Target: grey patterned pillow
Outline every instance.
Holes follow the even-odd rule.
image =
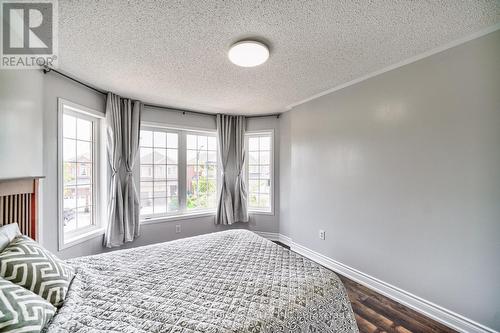
[[[10,242],[15,238],[22,235],[21,234],[18,224],[16,223],[11,223],[0,227],[0,253],[6,247],[7,247]]]
[[[56,257],[51,253],[29,237],[21,236],[13,240],[0,254],[0,276],[37,294],[57,307],[63,304],[70,282],[74,275],[73,268]]]
[[[24,288],[4,279],[0,278],[0,332],[12,333],[16,332],[40,332],[47,323],[48,323],[55,313],[56,309],[53,305],[34,293]]]

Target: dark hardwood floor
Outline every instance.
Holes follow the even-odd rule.
[[[455,333],[457,332],[427,317],[376,292],[353,281],[337,273],[344,285],[346,289],[353,308],[360,333],[380,333],[384,332],[391,333]],[[289,247],[281,243],[277,242],[276,243],[289,249]]]
[[[434,333],[440,332],[447,333],[457,332],[411,309],[392,300],[337,273],[346,288],[354,312],[360,333],[372,333],[389,332],[407,333],[411,332]]]

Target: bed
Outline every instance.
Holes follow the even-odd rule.
[[[231,230],[142,247],[68,260],[76,272],[63,305],[47,327],[46,332],[259,332],[358,332],[353,313],[343,285],[333,272],[248,230]]]

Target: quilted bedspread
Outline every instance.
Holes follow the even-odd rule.
[[[48,327],[47,332],[262,332],[359,332],[344,288],[338,277],[331,271],[297,254],[271,242],[249,231],[241,230],[231,230],[142,247],[75,259],[68,262],[76,268],[76,274],[64,303]]]

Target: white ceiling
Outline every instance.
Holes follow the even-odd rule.
[[[500,0],[399,1],[331,0],[316,1],[294,0],[243,1],[187,0],[166,1],[74,0],[59,0],[59,68],[95,86],[150,103],[198,111],[255,114],[281,112],[291,105],[332,88],[476,32],[500,22]],[[271,56],[268,62],[256,68],[241,68],[231,64],[226,55],[229,45],[243,38],[257,36],[271,47]]]

